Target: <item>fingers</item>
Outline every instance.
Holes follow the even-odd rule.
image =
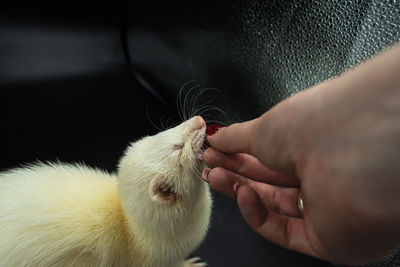
[[[253,181],[235,173],[230,172],[221,168],[210,169],[206,168],[204,172],[208,174],[207,179],[212,188],[232,198],[236,198],[238,205],[243,217],[252,229],[271,241],[286,248],[294,250],[323,259],[329,259],[324,249],[320,243],[314,230],[308,218],[294,218],[299,216],[297,205],[298,190],[294,188],[282,188]]]
[[[253,144],[252,140],[254,139],[255,134],[255,130],[254,130],[259,119],[258,118],[253,120],[241,123],[233,124],[227,127],[220,128],[215,134],[211,136],[207,136],[207,140],[211,146],[222,152],[231,154],[236,153],[241,153],[254,154],[253,148],[251,147]]]
[[[203,180],[206,180],[210,185],[213,189],[231,198],[235,199],[236,197],[234,191],[233,192],[233,187],[236,182],[240,181],[244,184],[247,180],[239,175],[232,173],[230,173],[221,168],[217,168],[213,169],[205,168],[203,171],[202,176]]]
[[[276,185],[293,186],[298,186],[299,182],[297,178],[290,176],[281,174],[271,170],[264,165],[256,158],[248,154],[243,153],[231,154],[226,154],[218,151],[211,147],[204,152],[202,156],[202,160],[210,167],[214,167],[218,166],[230,171],[252,179],[258,181]]]
[[[299,113],[294,107],[297,101],[287,99],[274,107],[260,117],[247,122],[233,124],[227,127],[223,127],[211,136],[207,136],[207,140],[212,147],[221,152],[229,154],[242,153],[250,154],[258,159],[266,166],[272,170],[287,174],[294,175],[295,169],[293,159],[297,157],[298,151],[294,151],[299,147],[296,144],[297,140],[295,128],[296,120],[295,116]]]
[[[211,170],[207,169],[203,172],[203,175],[207,175],[207,179],[211,187],[215,190],[232,198],[236,198],[234,190],[235,183],[239,186],[244,185],[250,186],[261,198],[262,205],[278,213],[293,217],[300,217],[301,215],[298,210],[297,205],[297,200],[299,192],[298,188],[284,188],[271,185],[250,180],[236,173],[231,172],[219,167]]]
[[[237,187],[237,201],[242,215],[251,228],[269,240],[286,248],[324,259],[326,254],[319,244],[318,240],[311,239],[310,236],[315,236],[310,228],[303,219],[293,218],[281,215],[274,212],[264,205],[256,191],[252,187],[245,185]]]

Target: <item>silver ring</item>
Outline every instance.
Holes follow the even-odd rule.
[[[298,208],[298,210],[301,216],[303,216],[304,207],[303,200],[300,193],[299,193],[297,202]]]

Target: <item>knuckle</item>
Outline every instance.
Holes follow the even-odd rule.
[[[280,193],[279,189],[275,189],[272,194],[272,209],[278,213],[281,214],[282,212],[280,207],[280,203],[281,191]]]
[[[234,159],[233,166],[233,168],[237,173],[242,174],[246,173],[247,171],[247,166],[246,161],[244,155],[240,154],[237,154]]]

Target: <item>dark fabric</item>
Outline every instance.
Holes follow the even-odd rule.
[[[356,267],[396,267],[400,266],[400,247],[398,247],[386,255],[368,264],[359,265]],[[348,267],[346,265],[342,265],[338,264],[335,266],[346,267]]]
[[[35,160],[83,161],[90,165],[113,171],[127,144],[138,138],[159,131],[152,124],[161,125],[160,120],[167,123],[169,114],[176,115],[175,107],[177,94],[180,89],[192,99],[203,89],[210,87],[219,89],[206,91],[198,99],[198,105],[214,97],[213,105],[226,113],[209,110],[203,114],[227,124],[253,118],[261,114],[286,97],[339,74],[400,40],[400,5],[398,1],[227,1],[214,1],[188,2],[183,4],[124,1],[60,1],[48,5],[33,2],[2,4],[0,11],[0,157],[0,168],[4,169]],[[242,219],[234,201],[213,191],[215,203],[210,231],[205,241],[192,255],[201,257],[212,266],[334,266],[329,263],[278,247],[253,232]],[[400,258],[396,250],[373,266],[398,266]]]

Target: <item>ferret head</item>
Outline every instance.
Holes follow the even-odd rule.
[[[146,137],[130,145],[120,163],[118,175],[121,200],[125,211],[134,217],[141,216],[134,220],[141,220],[146,224],[146,219],[159,220],[178,220],[198,203],[208,189],[206,184],[201,180],[200,175],[202,164],[197,158],[205,138],[206,124],[202,117],[196,116],[175,127],[151,136]]]

